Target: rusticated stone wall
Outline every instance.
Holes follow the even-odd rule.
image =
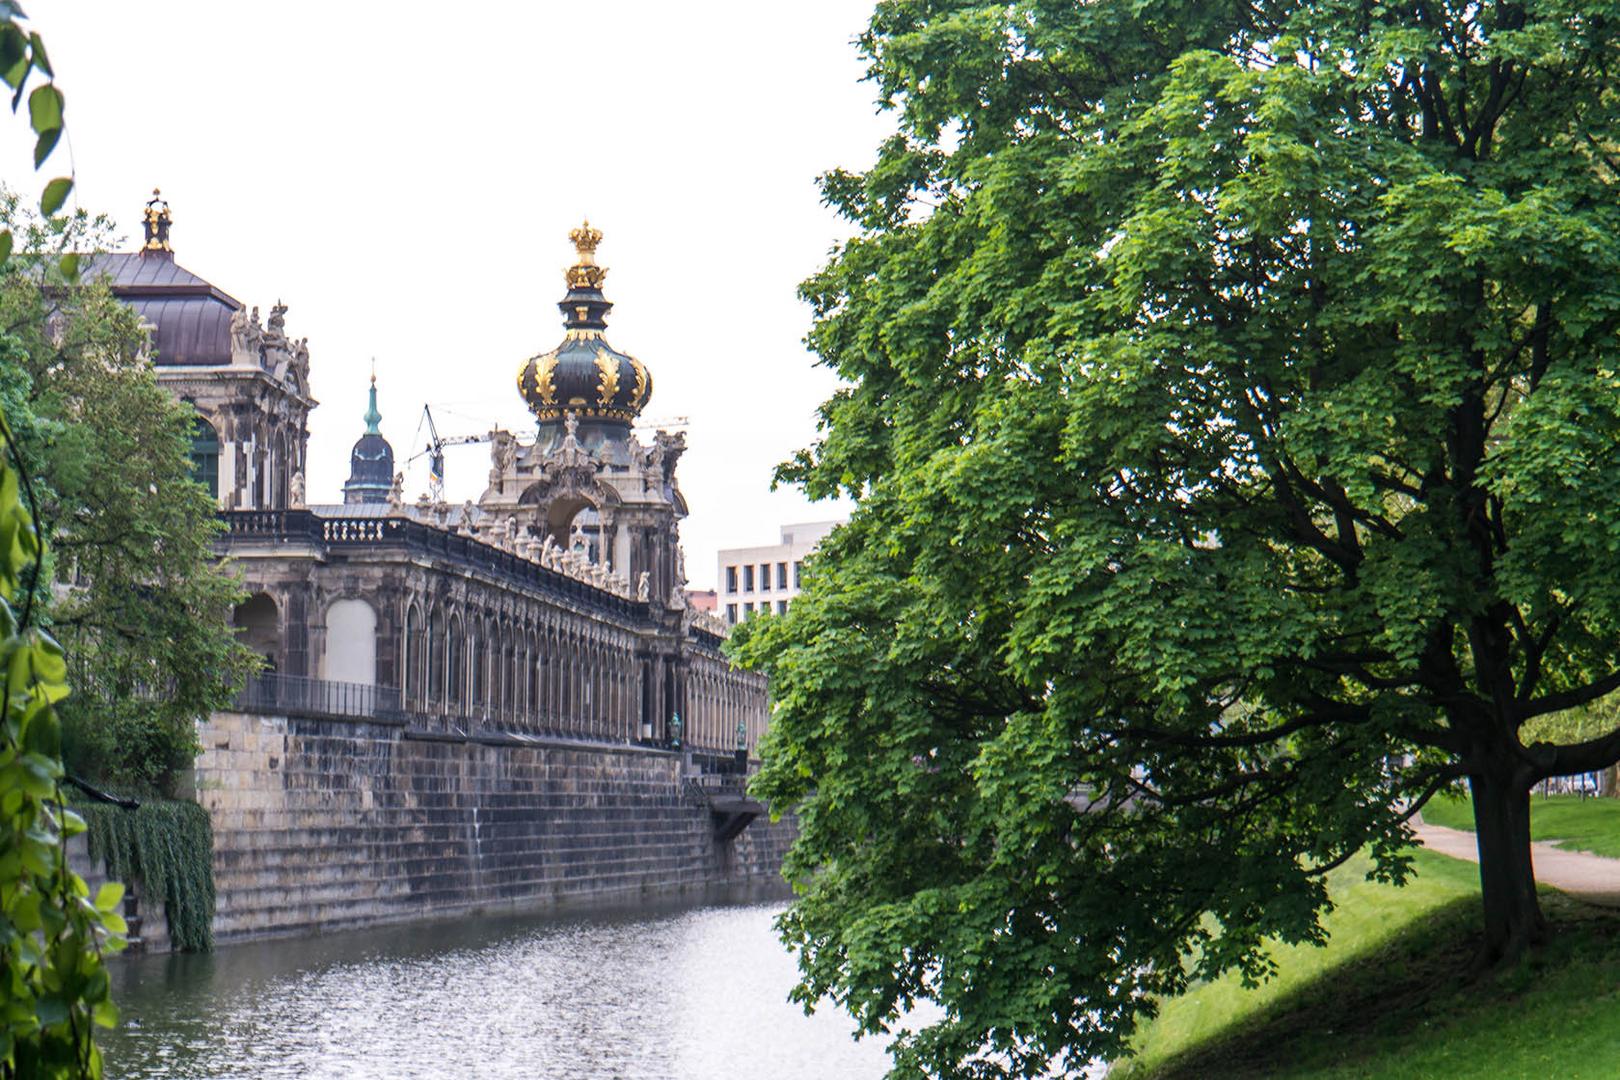
[[[196,775],[197,798],[210,812],[215,834],[216,940],[223,943],[266,935],[305,933],[498,909],[538,910],[579,902],[607,902],[736,884],[776,882],[792,826],[757,819],[733,842],[716,843],[709,810],[683,788],[680,759],[674,754],[635,747],[603,748],[502,740],[445,740],[386,723],[218,712],[204,727]]]

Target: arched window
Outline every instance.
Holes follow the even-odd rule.
[[[452,615],[449,621],[446,648],[446,701],[453,705],[459,705],[464,701],[466,686],[464,675],[463,659],[466,653],[466,642],[463,635],[462,624],[458,616]]]
[[[332,603],[326,611],[326,643],[323,669],[325,678],[330,681],[374,685],[376,672],[376,641],[377,613],[366,601],[359,599],[342,599]]]
[[[446,635],[445,619],[442,609],[434,609],[431,620],[431,631],[429,643],[429,677],[427,687],[427,697],[434,702],[445,701],[446,693],[445,681]]]
[[[278,669],[280,647],[279,612],[276,602],[270,595],[261,592],[253,595],[234,609],[233,623],[243,644],[266,659],[266,671],[273,673]]]
[[[199,414],[193,424],[191,452],[192,476],[195,481],[203,485],[216,501],[219,496],[219,461],[221,446],[217,430]]]
[[[421,661],[421,638],[423,630],[420,612],[413,604],[408,604],[405,611],[402,656],[402,667],[400,681],[402,701],[412,701],[414,696],[420,696],[421,673],[418,666]]]

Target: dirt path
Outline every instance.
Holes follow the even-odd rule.
[[[1589,902],[1606,906],[1620,907],[1620,860],[1598,856],[1591,853],[1559,849],[1548,842],[1533,842],[1532,859],[1537,881]],[[1418,840],[1428,848],[1450,857],[1477,862],[1478,854],[1475,833],[1419,822],[1413,827]]]

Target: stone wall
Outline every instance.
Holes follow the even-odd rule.
[[[720,886],[775,883],[792,828],[761,817],[730,843],[716,843],[708,808],[684,790],[679,756],[636,747],[606,748],[494,738],[483,741],[434,737],[388,723],[220,712],[204,726],[196,776],[197,799],[210,811],[215,833],[216,941],[223,943],[266,935],[305,933],[490,910],[540,910],[573,903],[614,902]]]

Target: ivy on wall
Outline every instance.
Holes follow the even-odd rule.
[[[178,951],[203,952],[213,948],[212,923],[215,910],[215,889],[212,871],[212,833],[209,815],[200,805],[185,801],[146,800],[133,810],[105,803],[84,804],[76,807],[87,822],[90,855],[104,864],[110,877],[124,882],[139,881],[143,895],[165,903],[171,944]]]

